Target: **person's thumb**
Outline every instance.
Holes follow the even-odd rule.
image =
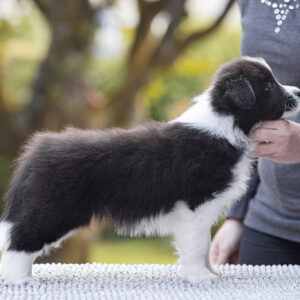
[[[229,262],[229,258],[231,254],[229,250],[227,249],[223,249],[219,251],[217,256],[215,264],[225,264]]]
[[[219,246],[214,240],[211,246],[210,253],[210,260],[213,264],[217,264],[217,261],[219,253]]]

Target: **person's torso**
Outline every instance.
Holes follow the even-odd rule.
[[[275,76],[281,84],[300,86],[300,0],[280,0],[276,1],[262,0],[239,0],[241,12],[242,22],[241,56],[263,57],[271,67]],[[251,202],[248,214],[260,214],[261,221],[266,223],[266,226],[273,225],[278,221],[288,226],[300,226],[300,163],[290,164],[281,164],[265,159],[259,159],[258,166],[258,172],[260,179],[260,183],[256,194],[254,198]],[[300,114],[291,119],[300,123]],[[274,213],[274,216],[266,215]],[[276,222],[272,224],[272,220],[276,220]]]

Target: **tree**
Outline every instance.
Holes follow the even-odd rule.
[[[235,1],[231,0],[227,1],[222,12],[216,20],[209,26],[184,37],[179,37],[176,31],[186,16],[185,6],[186,0],[163,0],[152,2],[144,0],[138,0],[140,15],[140,20],[136,30],[135,37],[128,55],[127,66],[127,75],[119,88],[111,95],[106,109],[111,117],[108,125],[124,126],[128,126],[133,118],[134,112],[134,106],[138,91],[148,82],[155,70],[160,69],[166,69],[170,68],[176,59],[183,54],[186,49],[194,43],[202,40],[218,28],[233,5]],[[167,29],[161,39],[149,46],[147,37],[150,33],[150,28],[155,16],[162,12],[166,12],[169,16],[170,21]],[[151,50],[144,53],[150,46]]]
[[[88,58],[88,53],[93,37],[95,26],[94,17],[99,8],[93,8],[88,0],[33,0],[42,13],[48,24],[51,36],[51,41],[47,55],[41,63],[32,87],[32,98],[28,105],[20,112],[11,112],[6,108],[4,99],[1,76],[1,64],[0,68],[0,132],[1,136],[0,153],[11,159],[15,154],[20,145],[28,135],[37,130],[46,129],[58,130],[67,124],[71,124],[84,127],[86,123],[89,108],[83,100],[86,87],[82,78],[84,66]],[[87,258],[87,243],[90,233],[82,230],[78,236],[66,244],[67,255],[62,251],[58,251],[46,260],[56,261],[60,258],[72,257],[72,262],[84,262]],[[73,243],[77,245],[76,250]]]
[[[93,37],[95,26],[94,17],[99,8],[93,8],[88,0],[33,0],[45,18],[50,30],[51,38],[48,52],[45,58],[41,63],[32,86],[32,97],[28,105],[20,112],[10,112],[5,106],[3,99],[0,98],[0,131],[2,134],[2,141],[0,145],[0,152],[10,157],[14,156],[19,145],[27,136],[33,132],[44,128],[57,130],[68,124],[72,124],[84,127],[86,123],[87,115],[90,109],[84,100],[84,94],[86,87],[82,78],[83,70],[88,57],[88,53]]]

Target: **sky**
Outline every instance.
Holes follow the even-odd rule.
[[[209,20],[215,17],[219,14],[223,7],[226,0],[208,0],[187,0],[187,9],[190,15],[200,18],[203,20]],[[32,6],[28,0],[0,0],[0,18],[5,18],[9,20],[13,23],[18,22],[18,17],[25,15],[29,13]],[[130,28],[134,27],[138,19],[138,15],[136,9],[136,0],[118,0],[118,5],[117,6],[120,13],[120,17],[122,22],[125,27]],[[239,12],[236,6],[226,20],[234,24],[239,25]],[[90,0],[94,5],[98,5],[102,0]]]

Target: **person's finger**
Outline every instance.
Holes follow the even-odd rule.
[[[211,253],[210,255],[210,259],[213,264],[217,264],[218,258],[218,253],[214,252],[216,253]]]
[[[276,120],[268,121],[270,120],[264,121],[262,121],[259,127],[260,128],[276,130],[286,124],[288,121],[284,119],[278,119],[280,120]]]
[[[276,140],[276,134],[274,130],[262,128],[257,128],[259,129],[254,130],[251,136],[250,135],[250,140],[256,142],[271,142],[275,140]]]
[[[274,143],[262,143],[258,144],[253,152],[251,152],[251,155],[257,156],[266,155],[272,155],[276,153],[276,145],[275,147]]]
[[[215,263],[216,264],[225,264],[229,262],[230,251],[229,253],[229,251],[225,249],[221,249],[219,252],[218,257],[217,255],[217,259]]]
[[[219,247],[217,243],[215,241],[215,243],[213,242],[211,246],[210,253],[210,258],[213,264],[216,264],[218,258],[219,252]]]

